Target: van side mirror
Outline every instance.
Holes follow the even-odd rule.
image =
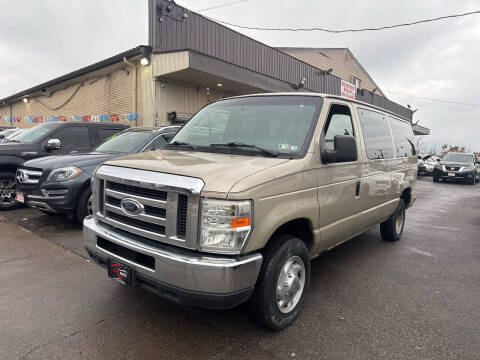
[[[438,158],[437,157],[436,161],[439,162],[442,160]]]
[[[422,159],[422,156],[421,157],[420,155],[416,157],[420,160]]]
[[[47,149],[50,150],[57,150],[61,148],[61,141],[58,139],[49,139],[47,143]]]
[[[322,160],[324,163],[343,162],[357,161],[357,151],[356,140],[354,136],[348,135],[336,135],[334,138],[334,150],[328,150],[324,149],[322,152]]]

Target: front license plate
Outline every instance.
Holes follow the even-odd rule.
[[[114,261],[110,261],[109,263],[108,270],[108,276],[117,280],[123,284],[125,285],[132,286],[132,269],[129,267],[118,262]]]
[[[449,171],[448,176],[453,176],[454,178],[455,174],[455,173],[450,172]]]
[[[24,194],[22,193],[18,193],[17,191],[16,195],[18,203],[19,202],[24,203]]]

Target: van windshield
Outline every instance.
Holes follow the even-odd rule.
[[[35,126],[19,134],[10,140],[13,142],[30,143],[34,142],[38,140],[48,133],[53,129],[58,126],[58,124],[52,123],[43,123]]]
[[[252,154],[266,156],[297,156],[304,152],[309,142],[323,102],[322,97],[304,96],[252,96],[254,97],[236,98],[219,101],[205,107],[192,117],[189,121],[175,136],[167,146],[182,146],[186,149],[201,151],[212,151],[227,148],[229,153]]]

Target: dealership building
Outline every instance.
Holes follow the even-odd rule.
[[[340,95],[348,88],[354,91],[347,95],[390,111],[410,121],[413,114],[411,110],[386,98],[383,92],[347,48],[273,48],[167,0],[149,0],[149,44],[140,46],[0,100],[0,126],[29,127],[41,122],[56,121],[100,121],[123,122],[135,126],[157,126],[184,122],[201,107],[208,103],[224,97],[263,92],[296,92],[309,91]],[[423,135],[430,133],[428,129],[416,126],[414,132]]]

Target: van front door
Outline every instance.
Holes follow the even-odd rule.
[[[318,185],[318,198],[320,209],[320,240],[319,247],[316,252],[328,249],[348,239],[357,233],[357,224],[356,217],[360,208],[359,197],[362,175],[362,168],[360,146],[357,134],[358,130],[349,105],[335,102],[330,104],[329,111],[320,138],[320,151],[319,164],[317,169]],[[357,157],[356,161],[342,162],[327,162],[322,155],[327,150],[334,150],[334,139],[336,135],[350,135],[356,137]]]

